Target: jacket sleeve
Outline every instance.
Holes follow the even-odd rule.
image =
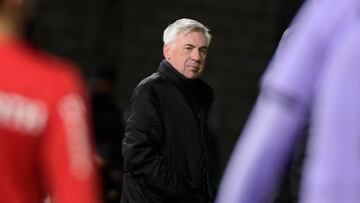
[[[153,188],[165,196],[189,195],[184,182],[180,176],[173,170],[161,152],[162,138],[163,140],[162,123],[159,113],[159,103],[157,102],[157,98],[149,85],[140,85],[135,90],[131,102],[130,109],[128,113],[128,117],[126,122],[125,135],[123,142],[122,152],[123,152],[125,168],[140,184],[144,184]]]
[[[249,202],[254,203],[271,202],[280,176],[291,153],[294,145],[299,135],[299,132],[303,127],[306,111],[302,105],[296,102],[290,103],[286,98],[281,95],[267,96],[261,94],[239,140],[235,147],[225,171],[218,194],[216,202],[220,203],[224,202],[229,203],[245,203]],[[289,102],[286,106],[283,102]]]

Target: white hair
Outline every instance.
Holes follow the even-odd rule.
[[[185,18],[183,18],[178,20],[171,24],[164,30],[163,37],[164,44],[167,44],[173,42],[177,35],[181,33],[186,33],[196,31],[194,32],[199,32],[203,33],[207,40],[207,45],[209,45],[211,40],[211,36],[209,32],[210,30],[200,22],[191,19]]]

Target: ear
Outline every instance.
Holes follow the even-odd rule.
[[[163,54],[165,59],[169,60],[170,56],[170,45],[168,44],[164,44],[163,49]]]

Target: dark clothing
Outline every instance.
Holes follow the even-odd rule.
[[[104,193],[104,203],[119,203],[121,195],[123,160],[121,154],[121,152],[123,136],[118,135],[123,135],[124,131],[123,114],[120,108],[116,105],[111,97],[108,89],[98,88],[94,88],[91,95],[93,120],[93,127],[96,140],[97,152],[103,162],[101,165],[102,184]]]
[[[167,61],[163,60],[157,72],[140,82],[134,91],[128,115],[123,143],[123,154],[125,167],[122,198],[122,203],[151,203],[155,202],[184,203],[197,203],[210,202],[211,198],[210,186],[208,174],[209,157],[208,142],[206,134],[206,121],[208,112],[213,100],[213,93],[211,88],[200,79],[192,80],[186,78],[174,69]]]

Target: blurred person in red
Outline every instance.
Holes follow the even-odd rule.
[[[24,0],[0,0],[0,181],[0,202],[13,203],[36,203],[43,202],[46,196],[54,203],[96,203],[100,201],[99,181],[96,168],[93,161],[94,155],[93,143],[88,126],[89,118],[83,84],[75,68],[63,61],[35,49],[22,37],[24,23],[32,1]]]

